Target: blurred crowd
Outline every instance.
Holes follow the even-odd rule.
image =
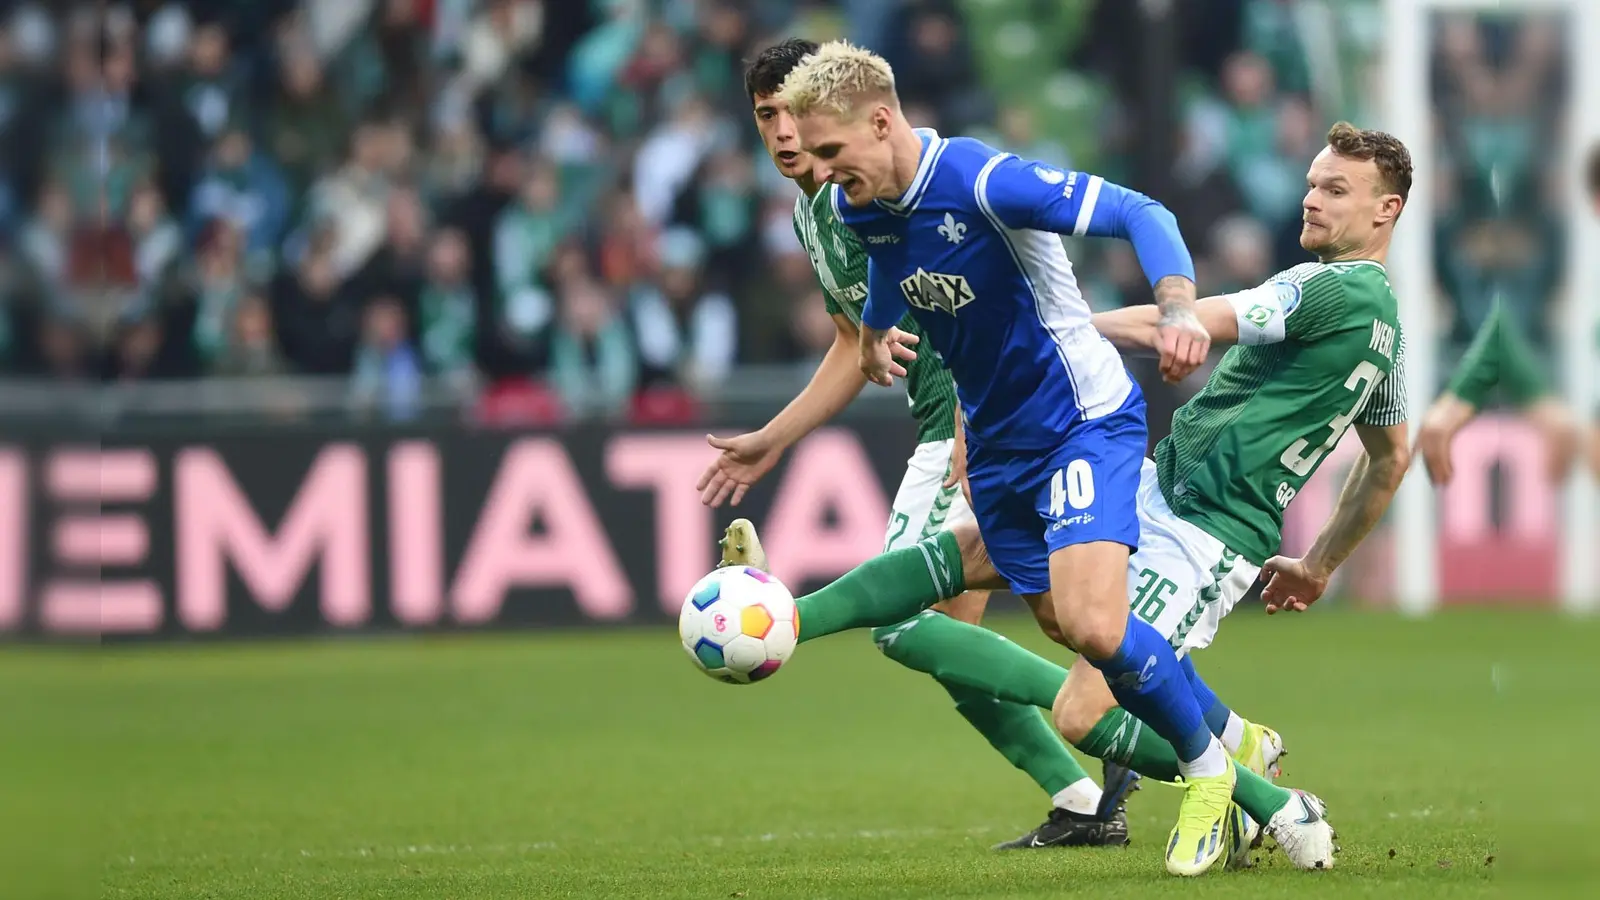
[[[1449,302],[1443,312],[1447,322],[1446,361],[1461,354],[1499,296],[1519,329],[1539,350],[1551,350],[1556,329],[1549,319],[1565,266],[1564,217],[1578,205],[1559,165],[1553,164],[1551,148],[1561,146],[1570,70],[1560,21],[1554,17],[1480,18],[1461,15],[1442,19],[1436,33],[1432,77],[1436,132],[1442,149],[1434,174],[1436,271]]]
[[[29,1],[0,3],[0,224],[6,256],[0,359],[12,374],[106,380],[297,374],[348,376],[352,389],[397,419],[416,413],[424,385],[445,385],[532,416],[586,413],[666,417],[692,415],[696,396],[747,364],[810,364],[828,347],[833,329],[789,221],[795,192],[764,159],[741,84],[741,61],[762,45],[789,35],[854,38],[889,58],[913,123],[984,137],[1009,150],[1140,184],[1124,163],[1139,137],[1135,5],[1109,0],[298,0],[126,0],[80,7]],[[1304,257],[1296,242],[1304,169],[1332,118],[1363,116],[1382,36],[1379,0],[1342,2],[1315,31],[1339,50],[1338,80],[1313,78],[1303,9],[1288,0],[1197,0],[1182,5],[1180,151],[1170,196],[1208,292],[1243,288]],[[1493,290],[1540,292],[1555,272],[1548,209],[1534,202],[1544,171],[1530,160],[1547,122],[1527,114],[1559,71],[1550,31],[1444,21],[1434,77],[1453,165],[1438,174],[1448,240],[1439,263],[1465,335]],[[1148,289],[1126,247],[1106,242],[1072,248],[1096,305],[1148,302]],[[1488,216],[1500,195],[1518,217]]]

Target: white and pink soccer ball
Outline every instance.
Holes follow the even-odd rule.
[[[706,675],[727,683],[748,684],[770,677],[795,652],[799,623],[796,605],[790,592],[776,577],[752,567],[731,566],[715,570],[693,585],[680,612],[680,635],[684,649]]]

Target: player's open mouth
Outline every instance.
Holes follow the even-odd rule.
[[[799,155],[798,151],[786,151],[778,151],[777,157],[780,161],[786,164],[792,164],[797,160]]]

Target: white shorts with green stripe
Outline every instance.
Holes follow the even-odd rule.
[[[954,441],[947,439],[919,444],[908,462],[906,471],[894,499],[884,548],[885,552],[910,546],[947,529],[957,522],[973,516],[959,485],[945,489],[942,484],[948,476]]]
[[[1171,512],[1158,486],[1156,465],[1147,458],[1142,465],[1137,501],[1140,530],[1140,547],[1129,559],[1128,591],[1131,610],[1167,638],[1179,656],[1208,646],[1215,636],[1221,621],[1252,587],[1261,569],[1227,548],[1221,541]]]

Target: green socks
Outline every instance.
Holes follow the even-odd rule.
[[[995,632],[928,610],[895,625],[875,628],[871,637],[885,655],[906,667],[932,676],[948,691],[962,716],[1004,757],[1052,796],[1089,777],[1037,707],[1049,710],[1067,674],[1065,669],[1027,650]]]
[[[959,547],[953,534],[944,532],[916,544],[872,558],[820,590],[796,599],[800,643],[848,629],[898,624],[939,601],[960,595],[964,589]]]
[[[1093,757],[1118,763],[1148,777],[1163,781],[1175,781],[1180,777],[1177,756],[1171,745],[1137,719],[1119,708],[1106,713],[1083,740],[1076,745],[1078,749]]]
[[[1086,754],[1119,763],[1148,777],[1170,782],[1179,779],[1178,760],[1172,746],[1123,710],[1115,708],[1103,717],[1077,747]],[[1241,765],[1234,763],[1238,777],[1233,795],[1234,801],[1259,823],[1265,824],[1292,799],[1289,791],[1275,785]]]
[[[965,586],[958,544],[953,534],[944,532],[911,546],[874,557],[820,590],[796,599],[800,642],[855,628],[874,627],[873,639],[887,656],[907,667],[933,676],[950,694],[961,714],[1005,757],[1053,796],[1088,776],[1035,707],[1050,710],[1067,674],[1065,669],[1026,650],[994,632],[924,610],[940,601],[961,595]],[[1178,780],[1178,760],[1172,746],[1122,709],[1107,713],[1077,746],[1087,755],[1119,763],[1158,781]],[[1290,793],[1236,763],[1238,778],[1233,798],[1254,820],[1264,824],[1292,798]]]
[[[1293,798],[1287,789],[1279,787],[1266,779],[1236,762],[1235,767],[1238,776],[1233,795],[1235,802],[1259,824],[1264,825]]]
[[[821,590],[796,599],[800,642],[851,629],[874,626],[873,640],[886,655],[907,667],[933,676],[949,692],[959,712],[1011,763],[1026,773],[1052,797],[1088,777],[1049,722],[1034,707],[1049,709],[1066,677],[1065,669],[1028,651],[996,633],[926,610],[934,603],[960,595],[964,589],[960,552],[954,535],[946,532],[869,560]]]
[[[1039,709],[1016,703],[999,701],[986,693],[946,682],[941,682],[956,704],[957,711],[1004,757],[1053,797],[1088,776]],[[1093,813],[1091,804],[1087,809],[1074,810],[1083,813]]]
[[[933,611],[926,611],[898,624],[874,629],[871,637],[885,655],[908,668],[930,675],[947,686],[954,685],[974,689],[989,697],[1049,710],[1067,677],[1066,669],[1021,647],[1000,634],[981,627],[962,622]]]

